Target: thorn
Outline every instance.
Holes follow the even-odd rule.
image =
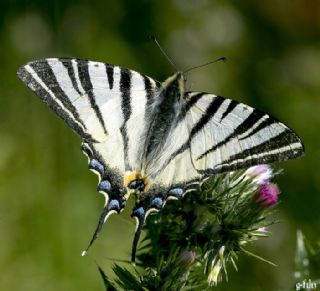
[[[87,251],[83,251],[81,254],[82,257],[86,255],[87,253]]]

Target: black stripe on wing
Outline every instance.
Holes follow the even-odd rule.
[[[267,153],[277,149],[280,150],[284,147],[288,147],[288,150],[283,151],[283,158],[288,159],[294,158],[300,156],[303,151],[303,147],[296,150],[291,149],[290,145],[297,143],[301,143],[300,139],[287,128],[285,131],[274,137],[258,145],[251,148],[245,150],[237,154],[233,155],[226,161],[223,163],[231,163],[235,161],[240,160],[257,155],[266,153],[267,154],[263,159],[267,159],[269,163],[275,161],[267,157],[269,156]],[[262,160],[261,162],[266,162],[266,160]]]
[[[191,109],[206,93],[201,92],[199,93],[194,94],[191,98],[188,95],[192,92],[188,92],[186,93],[185,94],[185,98],[188,97],[187,102],[186,102],[184,107],[183,107],[181,112],[180,117],[181,120],[185,118],[186,115]]]
[[[211,102],[202,116],[199,120],[192,128],[190,132],[190,134],[186,142],[179,147],[175,152],[171,154],[171,156],[167,159],[160,171],[166,166],[178,155],[182,153],[191,146],[190,145],[190,144],[195,135],[200,132],[209,121],[214,117],[216,113],[219,109],[223,102],[224,102],[225,98],[220,96],[216,96]],[[199,100],[203,95],[199,96]]]
[[[247,134],[238,139],[241,140],[243,140],[252,136],[261,130],[265,128],[266,128],[271,125],[279,122],[279,121],[269,116],[263,121],[251,131]]]
[[[64,65],[64,67],[67,69],[69,77],[71,81],[74,88],[79,95],[80,97],[83,93],[80,90],[77,83],[75,74],[74,69],[72,63],[70,59],[66,59],[62,58],[58,60]]]
[[[110,90],[114,89],[113,88],[114,80],[114,66],[106,64],[106,70],[109,86]]]
[[[201,93],[197,93],[194,95],[186,102],[185,107],[185,111],[187,112],[194,106],[197,101],[201,99],[203,95],[207,94],[206,93],[200,92]]]
[[[258,110],[254,109],[250,115],[237,127],[236,127],[232,133],[223,140],[212,147],[198,157],[197,160],[201,159],[202,158],[212,152],[217,150],[219,148],[226,144],[231,140],[242,134],[243,134],[252,128],[262,117],[266,116],[266,114]],[[221,126],[222,130],[223,128],[223,123]],[[240,106],[242,106],[239,102]]]
[[[225,98],[220,96],[216,96],[213,100],[208,107],[205,112],[200,119],[192,129],[189,137],[189,142],[188,140],[189,144],[191,140],[199,131],[201,131],[206,124],[213,118],[214,118],[215,114],[219,109],[225,99]]]
[[[212,174],[221,173],[221,172],[237,170],[260,164],[267,164],[276,162],[285,161],[289,159],[293,159],[302,156],[304,153],[304,147],[301,141],[297,135],[289,129],[286,130],[274,137],[258,145],[233,155],[229,157],[229,159],[218,165],[213,169],[199,170],[199,173]]]
[[[132,170],[130,164],[129,165],[128,152],[128,145],[129,139],[128,141],[127,126],[127,121],[128,121],[130,117],[132,112],[131,105],[131,74],[130,70],[121,68],[120,75],[120,84],[121,100],[121,104],[122,112],[124,119],[124,121],[120,129],[122,136],[124,148],[125,168],[130,171]]]
[[[228,114],[232,112],[239,103],[240,102],[234,101],[236,100],[231,100],[231,101],[228,106],[226,110],[222,115],[221,120],[220,118],[220,122],[225,118],[229,115]]]
[[[80,62],[82,63],[78,62],[78,73],[81,84],[83,88],[87,94],[89,98],[90,104],[96,115],[103,129],[105,134],[108,134],[107,131],[103,117],[99,107],[96,102],[95,96],[93,92],[93,88],[90,75],[89,72],[89,61],[82,61]]]
[[[84,123],[81,119],[76,108],[75,107],[72,103],[67,95],[60,86],[54,73],[48,61],[45,60],[40,63],[36,62],[35,63],[31,63],[30,65],[34,70],[42,81],[53,93],[57,99],[58,99],[62,102],[63,106],[69,110],[77,121],[81,123],[85,130],[87,128],[86,127]]]
[[[75,118],[70,110],[70,114],[67,113],[66,108],[62,107],[63,103],[57,96],[52,97],[50,93],[37,81],[34,75],[28,72],[26,68],[28,65],[19,68],[17,73],[19,78],[36,94],[54,111],[76,132],[83,138],[90,141],[94,141],[93,137],[85,131],[85,128],[79,120],[75,120]],[[38,75],[38,71],[41,71],[40,67],[40,61],[38,67],[29,65],[34,70],[36,69],[35,73]],[[46,84],[45,80],[41,80],[42,84]],[[55,98],[61,102],[61,106],[57,101],[53,98]],[[52,88],[50,88],[46,85],[53,93]],[[57,87],[57,84],[54,86]],[[66,103],[66,100],[63,101]]]

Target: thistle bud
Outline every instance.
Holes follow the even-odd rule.
[[[266,208],[270,208],[274,206],[277,202],[278,200],[278,196],[280,193],[278,186],[272,183],[267,183],[262,185],[261,185],[258,190],[255,197],[257,202],[263,207]]]

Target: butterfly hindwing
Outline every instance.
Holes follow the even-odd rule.
[[[93,144],[83,143],[82,146],[82,150],[88,158],[89,164],[89,169],[96,173],[98,175],[99,179],[97,190],[104,195],[105,199],[104,207],[99,219],[96,229],[88,246],[83,253],[83,256],[98,236],[104,224],[110,215],[114,213],[120,213],[124,208],[126,203],[127,197],[127,189],[123,185],[123,170],[124,166],[122,164],[122,169],[119,168],[119,162],[113,166],[106,163],[105,158],[102,154],[106,151],[101,152],[98,146]],[[108,144],[112,145],[112,141]]]

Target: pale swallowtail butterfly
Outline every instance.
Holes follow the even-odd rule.
[[[159,211],[165,204],[168,199],[180,199],[187,193],[194,190],[202,179],[219,173],[241,169],[255,165],[283,161],[301,156],[304,151],[303,144],[297,135],[285,125],[267,114],[241,103],[224,97],[202,92],[186,92],[184,74],[178,71],[162,83],[135,71],[110,64],[85,60],[64,58],[48,58],[27,63],[18,70],[18,77],[70,126],[82,139],[82,150],[89,158],[89,169],[99,175],[98,189],[105,197],[105,204],[96,229],[85,253],[97,237],[110,214],[122,212],[130,194],[134,191],[139,194],[131,216],[137,219],[137,223],[132,250],[132,261],[134,261],[137,244],[145,221],[150,212]]]

